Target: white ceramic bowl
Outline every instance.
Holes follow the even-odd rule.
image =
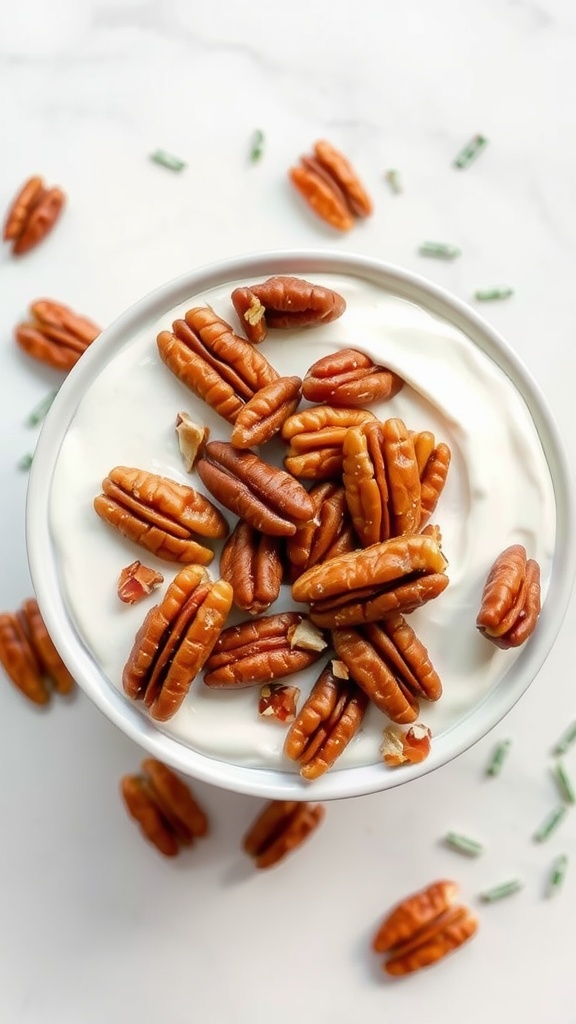
[[[447,763],[482,737],[510,710],[536,676],[552,646],[568,604],[575,566],[573,498],[564,450],[551,415],[541,393],[517,355],[474,311],[441,289],[406,271],[357,255],[319,251],[290,251],[238,257],[192,272],[159,288],[136,304],[104,331],[65,380],[42,429],[30,477],[27,507],[27,545],[32,579],[43,617],[61,655],[83,690],[109,719],[147,751],[186,774],[234,791],[281,799],[332,799],[379,791],[405,783]],[[276,273],[293,274],[313,279],[315,274],[335,274],[368,281],[429,311],[466,335],[471,346],[482,352],[508,376],[525,402],[538,435],[551,478],[555,507],[555,540],[549,567],[544,605],[536,631],[496,684],[450,726],[434,737],[431,756],[422,764],[389,771],[380,762],[333,769],[311,785],[303,782],[295,772],[230,763],[190,748],[180,739],[166,733],[123,695],[104,673],[81,636],[70,613],[50,521],[52,487],[61,446],[86,390],[136,333],[164,319],[167,328],[171,322],[169,311],[193,297],[228,282],[251,282]],[[139,556],[136,550],[125,563]],[[290,371],[304,373],[305,367]]]

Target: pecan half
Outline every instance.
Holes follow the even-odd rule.
[[[432,965],[457,948],[474,935],[478,927],[478,921],[465,906],[452,906],[459,887],[453,882],[442,880],[431,884],[424,889],[406,898],[386,916],[374,937],[372,945],[375,952],[389,954],[382,968],[390,975],[402,976],[424,967]]]
[[[170,585],[162,601],[149,611],[136,635],[133,646],[123,671],[122,680],[125,693],[133,700],[143,700],[155,720],[166,721],[176,713],[187,695],[191,684],[209,656],[221,632],[232,604],[232,588],[225,580],[212,583],[202,566],[193,565],[182,568]]]
[[[396,727],[390,726],[384,729],[382,743],[380,749],[382,759],[387,766],[394,767],[409,763],[411,764],[420,763],[428,757],[431,747],[431,732],[429,728],[420,723],[416,723],[407,730],[403,731]]]
[[[253,343],[259,343],[266,337],[268,328],[285,329],[299,329],[329,323],[341,316],[346,307],[345,299],[333,290],[296,277],[284,276],[274,276],[262,283],[234,289],[231,299],[249,340]]]
[[[260,445],[271,439],[282,427],[286,419],[295,412],[300,400],[301,392],[301,379],[296,376],[279,378],[258,391],[243,407],[236,418],[231,436],[231,443],[238,448],[248,448],[254,445]]]
[[[240,520],[222,549],[220,560],[220,574],[233,586],[235,606],[253,615],[259,615],[266,611],[279,595],[283,574],[283,563],[279,546],[279,538],[263,534],[245,521]]]
[[[310,519],[313,514],[313,504],[304,488],[288,473],[265,462],[250,450],[239,450],[227,442],[209,442],[206,446],[204,456],[197,462],[197,472],[210,493],[222,504],[261,532],[276,536],[292,536],[296,531],[296,523]]]
[[[477,628],[489,640],[503,650],[522,645],[533,632],[536,626],[541,607],[540,568],[538,562],[527,558],[526,550],[523,545],[515,544],[502,551],[490,569],[483,591],[480,610],[476,622]]]
[[[284,461],[285,468],[294,475],[306,479],[322,480],[338,477],[342,471],[343,460],[342,447],[346,430],[350,427],[376,418],[369,410],[340,408],[325,405],[308,408],[295,413],[286,420],[281,432],[282,439],[290,443]]]
[[[405,382],[398,375],[382,366],[376,365],[369,356],[357,350],[348,348],[321,358],[310,367],[303,380],[302,394],[309,401],[347,407],[362,406],[373,401],[389,399],[399,392]]]
[[[316,681],[308,698],[298,714],[288,733],[284,746],[286,756],[300,764],[300,775],[307,780],[314,780],[326,772],[335,762],[359,729],[368,703],[368,696],[351,681],[341,679],[333,673],[331,662],[322,672]]]
[[[309,603],[311,620],[323,628],[355,625],[379,620],[384,615],[394,611],[410,611],[440,594],[450,582],[444,572],[447,563],[437,542],[432,536],[419,534],[406,534],[366,548],[341,555],[306,570],[292,585],[292,595],[295,601]]]
[[[24,601],[20,609],[16,613],[0,612],[0,661],[12,682],[28,699],[37,704],[45,704],[49,701],[52,687],[58,693],[67,694],[74,688],[75,683],[59,655],[47,631],[35,599],[31,598]]]
[[[170,479],[139,469],[120,466],[113,468],[103,482],[103,493],[94,499],[94,508],[98,515],[128,538],[164,560],[178,562],[197,562],[207,566],[211,561],[215,552],[194,540],[194,534],[215,539],[225,537],[229,529],[221,513],[206,497],[187,485],[182,485]]]
[[[421,432],[411,432],[415,452],[418,465],[421,487],[421,512],[420,527],[425,526],[434,511],[445,484],[451,459],[451,450],[445,443],[436,444],[434,436],[429,430]]]
[[[400,724],[410,724],[417,719],[419,708],[419,697],[435,702],[442,694],[442,684],[431,662],[426,648],[416,635],[413,629],[400,613],[393,613],[378,623],[369,623],[357,629],[341,628],[332,630],[332,643],[338,658],[346,665],[351,679],[360,686],[375,705],[393,721]]]
[[[367,217],[372,211],[372,203],[357,174],[345,156],[324,140],[319,140],[314,147],[314,156],[302,156],[300,164],[289,169],[289,178],[303,198],[320,218],[338,230],[347,231],[353,227],[356,217]]]
[[[309,494],[314,506],[314,516],[307,522],[297,527],[296,533],[287,540],[286,549],[291,571],[292,582],[304,571],[311,566],[356,548],[356,541],[349,514],[344,489],[335,482],[327,481],[312,487]]]
[[[204,837],[208,830],[208,819],[189,787],[169,767],[157,760],[149,758],[142,761],[141,774],[124,776],[121,781],[121,793],[128,812],[139,825],[143,835],[165,856],[174,856],[180,852],[180,846],[191,846],[196,838]]]
[[[320,656],[321,652],[290,645],[291,632],[305,617],[296,611],[272,615],[227,628],[221,634],[205,667],[204,681],[210,688],[237,688],[275,681],[312,665]]]
[[[136,560],[128,566],[122,569],[119,576],[117,587],[118,596],[123,603],[130,604],[136,603],[147,596],[164,581],[164,577],[159,573]]]
[[[257,868],[261,869],[268,868],[278,863],[304,842],[318,826],[325,816],[324,807],[319,804],[313,805],[306,802],[284,801],[270,801],[260,812],[245,835],[243,841],[243,849],[253,859]]]
[[[51,299],[38,299],[30,305],[32,320],[19,324],[15,329],[15,339],[20,348],[33,358],[58,370],[68,372],[75,364],[87,348],[100,333],[100,328],[88,319],[76,313],[68,307]]]
[[[280,376],[263,355],[248,342],[234,333],[232,327],[207,307],[196,307],[186,312],[184,320],[175,320],[171,331],[162,331],[157,338],[158,349],[162,359],[175,376],[229,422],[233,423],[243,407],[259,390]]]
[[[6,217],[3,233],[4,240],[12,242],[12,250],[15,255],[24,254],[43,241],[53,228],[61,213],[65,202],[65,195],[59,187],[46,188],[41,177],[35,176],[27,180],[11,204]]]

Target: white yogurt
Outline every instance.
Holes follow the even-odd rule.
[[[326,326],[298,332],[272,331],[261,349],[281,374],[304,374],[314,361],[340,347],[357,347],[400,374],[407,384],[391,401],[370,406],[380,418],[401,417],[410,430],[430,430],[453,451],[448,480],[432,521],[440,524],[450,580],[446,592],[413,614],[410,620],[427,649],[443,683],[443,695],[437,703],[422,702],[420,718],[436,736],[458,724],[497,684],[506,685],[505,675],[519,652],[498,650],[477,633],[475,621],[487,572],[497,554],[511,543],[522,543],[541,566],[543,600],[548,586],[556,529],[554,490],[541,445],[527,405],[503,371],[461,331],[418,306],[359,279],[315,273],[314,281],[334,288],[346,297],[347,308],[342,318]],[[241,281],[196,295],[128,342],[85,391],[59,454],[51,492],[50,521],[68,607],[80,636],[113,685],[121,690],[122,670],[143,617],[163,590],[135,606],[124,606],[115,594],[119,570],[137,558],[163,573],[166,587],[179,567],[158,560],[124,538],[97,517],[92,505],[103,479],[115,465],[141,467],[202,489],[198,476],[185,474],[174,428],[177,411],[185,410],[211,428],[211,438],[230,439],[230,426],[173,377],[157,354],[156,334],[194,305],[208,304],[232,323],[237,323],[230,301],[231,289]],[[258,686],[236,691],[209,690],[199,676],[177,715],[160,729],[202,754],[243,766],[294,768],[281,754],[287,728],[257,716]],[[381,733],[388,719],[371,707],[361,730],[334,768],[378,762]],[[324,662],[292,678],[305,697]],[[273,611],[296,607],[286,586]],[[263,450],[279,464],[280,446],[274,443]],[[218,576],[218,553],[209,571]],[[235,613],[230,624],[246,617]]]

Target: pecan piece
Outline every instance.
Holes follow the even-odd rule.
[[[449,581],[444,572],[447,563],[436,540],[430,535],[406,534],[366,548],[341,555],[307,569],[292,585],[292,596],[296,602],[310,603],[310,619],[322,628],[355,625],[379,620],[384,615],[397,610],[407,612],[436,597],[445,589]]]
[[[338,658],[346,665],[351,679],[360,686],[375,705],[393,721],[400,724],[411,724],[418,716],[420,696],[432,702],[440,698],[442,690],[441,682],[429,658],[427,649],[418,638],[413,629],[400,613],[393,613],[377,623],[369,623],[357,629],[341,628],[332,630],[332,643]]]
[[[303,380],[302,394],[309,401],[347,407],[362,406],[372,401],[389,399],[399,392],[405,382],[398,375],[384,367],[375,364],[369,356],[357,350],[348,348],[321,358],[309,368]]]
[[[436,444],[434,436],[430,431],[411,433],[417,461],[421,487],[421,514],[420,525],[421,529],[427,523],[434,511],[445,484],[451,459],[451,450],[445,443]]]
[[[218,688],[242,687],[272,682],[308,667],[320,658],[320,651],[295,647],[290,642],[291,632],[305,618],[301,613],[287,612],[272,615],[227,628],[221,634],[205,667],[204,681],[209,687]]]
[[[314,505],[314,516],[306,523],[297,527],[296,533],[287,540],[286,550],[291,570],[292,582],[304,571],[311,566],[356,548],[356,541],[351,523],[343,487],[331,481],[326,481],[310,489],[309,495]]]
[[[191,846],[196,838],[204,837],[208,830],[208,819],[189,787],[168,766],[157,760],[149,758],[142,761],[141,774],[125,776],[121,781],[121,793],[128,812],[139,825],[143,835],[165,856],[175,856],[182,846]]]
[[[4,240],[12,242],[12,250],[15,255],[24,254],[43,241],[53,228],[61,213],[66,197],[59,187],[46,188],[41,177],[35,176],[27,180],[11,204],[6,217],[3,233]]]
[[[253,859],[257,868],[262,869],[270,867],[278,863],[301,844],[318,826],[324,818],[325,812],[324,807],[319,804],[313,805],[307,802],[285,801],[272,801],[265,805],[244,837],[243,849]]]
[[[290,443],[283,463],[287,470],[294,475],[305,479],[324,480],[339,476],[342,470],[343,460],[342,447],[345,434],[348,428],[368,420],[376,420],[375,416],[367,410],[339,408],[326,405],[313,407],[296,412],[286,420],[281,432],[282,439]]]
[[[198,459],[203,453],[205,445],[209,439],[210,431],[208,427],[203,427],[193,421],[187,412],[178,412],[175,427],[180,451],[186,471],[190,473],[194,468]]]
[[[227,442],[209,442],[206,446],[204,455],[197,463],[198,474],[209,491],[219,502],[260,531],[275,536],[292,536],[296,531],[296,523],[310,519],[313,514],[313,504],[304,488],[289,473],[268,464],[251,450],[239,450]]]
[[[84,352],[100,333],[100,328],[88,319],[76,313],[68,307],[51,299],[38,299],[30,305],[32,320],[18,325],[15,330],[15,339],[20,348],[33,358],[58,370],[68,372],[75,364]]]
[[[113,468],[103,482],[103,493],[94,499],[94,508],[98,515],[128,538],[164,560],[178,562],[197,562],[206,566],[211,562],[214,552],[193,539],[194,534],[215,539],[227,536],[228,526],[221,513],[206,497],[190,487],[144,470],[120,466]]]
[[[259,390],[280,376],[263,355],[248,342],[234,333],[231,327],[208,307],[196,307],[186,312],[184,320],[175,320],[171,331],[162,331],[157,338],[158,349],[162,359],[175,376],[229,422],[233,423],[243,407]]]
[[[301,379],[296,376],[279,378],[258,391],[243,407],[236,418],[231,436],[231,443],[238,448],[248,448],[254,445],[260,445],[271,439],[282,427],[286,419],[295,412],[300,400],[301,392]]]
[[[258,705],[258,714],[262,717],[272,719],[284,725],[295,721],[297,704],[300,694],[299,687],[277,683],[266,683],[261,688]]]
[[[289,178],[303,198],[319,217],[336,229],[343,231],[351,230],[355,222],[355,217],[367,217],[372,211],[372,203],[357,174],[345,156],[324,140],[319,140],[314,147],[314,156],[302,156],[300,164],[289,169]]]
[[[490,569],[483,591],[480,610],[476,622],[477,628],[489,640],[503,650],[522,645],[535,629],[541,607],[540,568],[537,561],[527,558],[526,550],[523,545],[514,544],[502,551]]]
[[[380,749],[382,759],[387,766],[394,767],[408,763],[413,764],[422,762],[428,757],[431,747],[431,732],[429,728],[420,723],[414,723],[407,731],[403,731],[393,726],[388,727],[384,729],[382,743]]]
[[[122,569],[118,580],[117,589],[118,596],[123,603],[130,604],[136,603],[147,596],[164,581],[164,577],[159,573],[136,560],[128,566]]]
[[[249,340],[253,343],[260,343],[266,336],[268,328],[285,329],[298,329],[329,323],[341,316],[346,307],[345,299],[332,289],[317,285],[300,278],[279,275],[270,278],[263,283],[235,289],[232,293],[231,299]]]
[[[187,695],[192,682],[203,666],[218,639],[231,607],[233,594],[231,586],[223,579],[212,583],[202,566],[193,565],[182,568],[170,585],[162,601],[149,611],[136,635],[133,646],[123,671],[122,680],[125,693],[133,700],[143,699],[153,718],[165,722],[176,713]]]
[[[235,606],[253,615],[261,615],[279,596],[283,573],[283,564],[279,546],[279,538],[263,534],[245,521],[240,520],[222,549],[220,560],[220,574],[233,586]]]
[[[368,703],[368,696],[354,683],[335,676],[330,662],[322,672],[316,681],[309,696],[288,732],[284,746],[286,756],[300,764],[300,775],[307,780],[314,780],[330,769],[359,729]]]
[[[28,699],[37,704],[46,704],[50,698],[50,683],[57,693],[68,694],[74,687],[75,683],[59,655],[47,631],[35,598],[25,600],[17,613],[4,612],[0,614],[0,661],[12,682]]]

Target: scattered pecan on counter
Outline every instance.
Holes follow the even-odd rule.
[[[20,348],[33,358],[58,370],[68,372],[100,333],[101,329],[87,318],[76,313],[68,307],[51,299],[38,299],[30,305],[31,319],[16,326],[15,339]]]
[[[524,545],[514,544],[502,551],[490,569],[483,591],[480,610],[476,622],[477,627],[484,636],[498,647],[505,649],[521,646],[535,630],[541,606],[540,569],[538,562],[528,558]]]
[[[364,218],[372,214],[372,202],[354,169],[346,157],[328,142],[324,140],[315,142],[313,156],[301,156],[300,163],[289,170],[289,178],[302,197],[320,218],[333,227],[341,231],[348,231],[354,226],[356,218]]]
[[[267,335],[267,329],[299,329],[326,324],[340,317],[346,308],[346,302],[340,294],[324,286],[313,284],[301,278],[277,275],[260,284],[236,288],[232,293],[231,300],[249,341],[255,344],[262,342]]]
[[[260,869],[268,868],[277,864],[304,842],[323,820],[325,813],[324,807],[320,804],[313,805],[306,802],[284,801],[272,801],[263,808],[244,837],[243,848],[246,853],[253,858],[256,867]]]
[[[0,614],[0,661],[9,677],[19,690],[31,701],[37,704],[46,704],[50,699],[52,689],[61,694],[68,694],[75,687],[75,683],[54,646],[41,616],[36,600],[32,598],[25,600],[20,609],[14,613],[5,612]]]
[[[158,760],[150,758],[142,761],[141,774],[124,776],[121,781],[121,793],[129,814],[139,825],[142,833],[161,853],[168,857],[178,855],[181,847],[192,845],[195,839],[206,836],[208,829],[208,819],[189,787],[168,767]]]
[[[13,201],[7,213],[3,231],[3,240],[12,243],[12,250],[15,255],[22,255],[41,243],[52,230],[62,211],[65,201],[65,193],[58,187],[46,187],[42,178],[37,175],[27,180]]]

